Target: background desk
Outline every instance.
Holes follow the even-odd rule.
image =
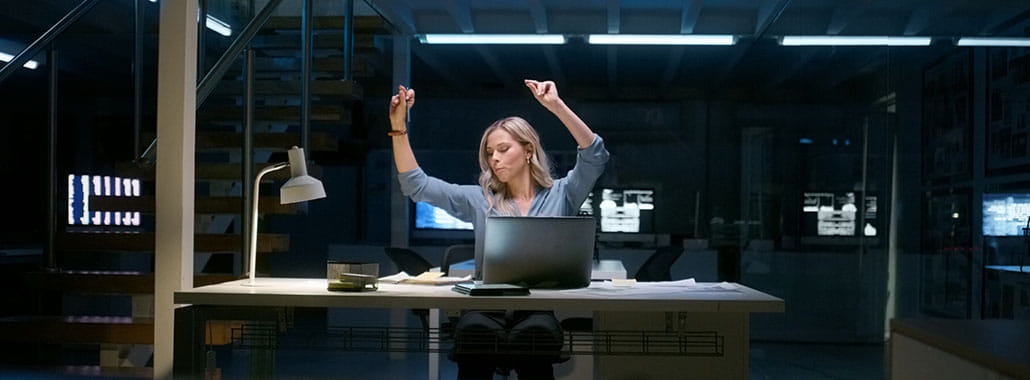
[[[781,299],[741,285],[730,291],[672,291],[660,294],[620,296],[617,292],[597,292],[597,282],[587,289],[569,290],[533,290],[529,297],[471,297],[452,292],[449,286],[430,286],[382,284],[378,291],[358,293],[328,292],[325,279],[259,278],[260,287],[243,286],[241,280],[174,292],[174,303],[192,305],[177,311],[175,368],[195,374],[203,371],[203,362],[195,354],[185,354],[203,342],[203,328],[208,309],[223,306],[283,307],[409,308],[476,309],[566,310],[599,312],[595,324],[596,329],[627,330],[705,329],[717,331],[724,337],[725,355],[713,358],[622,356],[595,361],[598,377],[620,378],[630,374],[647,379],[646,370],[655,370],[655,378],[667,377],[671,373],[688,370],[698,378],[731,378],[746,379],[748,375],[748,314],[752,312],[783,312],[784,305]],[[202,331],[178,331],[191,327]]]

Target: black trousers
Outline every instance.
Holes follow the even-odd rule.
[[[512,312],[470,311],[464,313],[455,325],[455,346],[450,358],[459,364],[458,379],[491,379],[494,373],[498,370],[505,374],[509,370],[516,370],[520,379],[554,379],[552,364],[560,360],[564,339],[562,328],[552,312],[548,311],[516,311]]]

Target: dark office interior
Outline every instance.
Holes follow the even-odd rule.
[[[967,363],[1007,378],[1030,377],[1027,345],[994,338],[1030,338],[1030,128],[1030,3],[1015,0],[937,1],[728,0],[451,1],[387,0],[317,1],[293,0],[198,0],[202,20],[197,25],[194,282],[197,286],[243,278],[253,176],[266,164],[287,160],[287,148],[298,144],[307,150],[309,171],[324,183],[327,198],[296,205],[279,205],[275,195],[288,175],[271,176],[259,186],[258,276],[323,278],[327,261],[379,263],[381,276],[399,271],[382,247],[408,247],[438,266],[447,246],[474,243],[471,230],[416,225],[419,209],[399,195],[386,105],[400,83],[417,91],[408,132],[421,169],[448,182],[476,185],[480,170],[476,156],[482,131],[496,119],[521,115],[537,129],[558,178],[575,164],[576,144],[556,118],[534,100],[522,79],[553,80],[566,103],[603,139],[612,157],[583,211],[598,218],[597,258],[621,261],[631,279],[651,254],[664,247],[683,248],[667,270],[672,279],[738,283],[782,299],[785,312],[751,314],[749,377],[755,379],[897,379],[891,340],[900,332],[947,354],[924,363]],[[160,15],[165,0],[43,0],[0,3],[0,104],[5,210],[0,236],[0,378],[153,377],[153,334],[156,210],[157,135]],[[347,367],[356,378],[425,378],[425,353],[341,352],[284,346],[273,355],[212,337],[211,362],[222,378],[249,378],[260,372],[274,378],[335,378]],[[403,310],[291,308],[280,315],[290,327],[313,328],[381,322],[417,326],[419,317]],[[624,45],[591,43],[591,35],[728,35],[728,45]],[[434,34],[527,34],[564,36],[561,44],[430,44],[424,37]],[[644,194],[631,225],[608,226],[599,204],[611,194],[628,203],[632,194]],[[794,46],[794,37],[872,37],[856,44],[833,42]],[[233,53],[238,38],[253,25],[252,40]],[[311,43],[305,47],[303,14],[311,15]],[[454,366],[443,359],[440,378],[453,378]],[[936,336],[943,325],[968,337]],[[245,143],[248,108],[253,146]],[[23,68],[6,67],[26,52]],[[965,45],[995,37],[997,45]],[[89,194],[103,187],[121,194]],[[243,95],[249,78],[254,96]]]

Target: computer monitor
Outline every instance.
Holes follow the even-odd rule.
[[[596,191],[586,200],[592,204],[596,203],[598,212],[593,215],[599,215],[600,232],[639,233],[653,233],[654,212],[655,206],[655,193],[654,189],[632,188],[601,188],[600,193],[600,202],[596,200]]]
[[[983,209],[982,226],[984,236],[1023,236],[1023,228],[1027,226],[1027,219],[1030,215],[1030,193],[984,193],[982,204]]]
[[[464,240],[475,239],[472,232],[473,228],[472,223],[460,220],[442,209],[431,205],[425,202],[416,202],[414,209],[414,228],[412,234],[412,238],[421,239],[460,240]]]
[[[851,191],[812,191],[803,193],[802,210],[805,228],[805,236],[860,236],[872,237],[878,235],[880,227],[877,218],[878,207],[877,196]]]

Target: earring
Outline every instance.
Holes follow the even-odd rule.
[[[532,156],[527,156],[526,159],[527,164],[530,164],[530,157]]]

